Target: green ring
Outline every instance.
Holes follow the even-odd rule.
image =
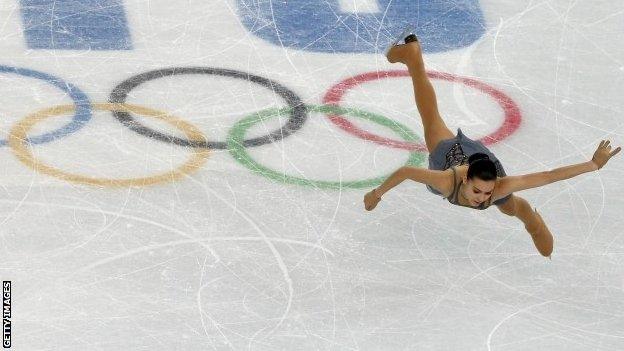
[[[278,182],[332,189],[350,188],[354,189],[375,187],[384,181],[389,175],[364,180],[337,182],[305,179],[291,176],[277,172],[262,165],[251,158],[243,144],[248,129],[257,123],[281,115],[289,113],[290,108],[272,108],[257,112],[237,122],[228,133],[227,142],[229,151],[236,160],[251,171]],[[347,108],[330,105],[307,105],[307,111],[338,115],[349,114],[373,122],[391,129],[407,142],[413,142],[420,141],[416,135],[405,126],[380,115],[351,108]],[[421,165],[425,158],[423,154],[412,150],[405,165],[414,166]]]

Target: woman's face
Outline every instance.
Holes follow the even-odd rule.
[[[478,206],[482,203],[488,200],[491,196],[494,189],[495,184],[495,180],[485,181],[476,177],[472,179],[464,178],[464,194],[465,198],[469,200],[471,206]]]

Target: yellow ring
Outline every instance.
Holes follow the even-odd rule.
[[[176,181],[198,170],[205,162],[209,154],[209,150],[202,148],[193,148],[193,153],[187,161],[179,167],[168,172],[148,177],[119,179],[97,178],[73,174],[49,166],[40,161],[31,153],[27,139],[27,134],[34,125],[50,117],[69,114],[75,111],[74,105],[60,105],[54,107],[41,110],[28,116],[18,123],[11,129],[8,139],[8,143],[14,153],[20,161],[37,172],[61,179],[70,182],[94,186],[111,187],[121,187],[144,186]],[[93,109],[101,111],[117,111],[121,110],[159,119],[182,131],[191,141],[205,142],[205,137],[198,128],[189,123],[164,113],[144,107],[129,104],[109,103],[97,103],[92,105]]]

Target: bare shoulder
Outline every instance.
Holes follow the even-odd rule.
[[[445,175],[445,180],[444,191],[440,191],[446,199],[447,198],[452,195],[456,182],[460,182],[464,175],[467,173],[468,167],[467,165],[459,165],[455,167],[455,173],[452,168],[449,168],[444,171]]]
[[[455,174],[451,168],[444,170],[429,170],[436,175],[436,183],[430,186],[441,193],[444,198],[446,198],[452,195],[455,179]]]
[[[512,193],[510,190],[509,184],[514,176],[506,176],[504,177],[498,177],[495,182],[495,186],[491,196],[492,202],[503,198]]]
[[[423,168],[411,167],[402,167],[405,177],[430,186],[445,196],[450,195],[453,187],[453,171],[449,169],[443,171],[437,170],[432,170]]]
[[[455,178],[456,174],[451,168],[441,171],[443,175],[442,176],[442,185],[440,189],[437,189],[442,195],[445,199],[452,195],[453,190],[455,182]]]
[[[492,196],[490,201],[493,202],[501,199],[508,195],[510,195],[506,193],[505,186],[505,181],[504,179],[508,177],[497,177],[494,185],[494,189],[492,192]]]

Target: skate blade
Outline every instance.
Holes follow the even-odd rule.
[[[405,39],[409,34],[413,34],[414,33],[413,28],[411,25],[405,28],[400,34],[400,35],[396,37],[394,41],[387,47],[385,51],[385,55],[387,56],[391,48],[397,45],[400,41]]]

